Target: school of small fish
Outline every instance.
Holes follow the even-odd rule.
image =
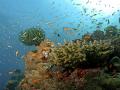
[[[87,10],[89,9],[85,7],[81,4],[83,3],[76,3],[76,2],[75,0],[71,0],[71,4],[72,2],[73,6],[77,6],[81,7],[81,9],[79,13],[77,14],[79,14],[83,17],[86,18],[84,17],[89,17],[90,19],[88,20],[92,22],[91,23],[96,25],[96,29],[100,28],[101,26],[105,24],[110,25],[111,25],[111,21],[109,17],[104,17],[100,19],[102,20],[98,20],[97,18],[94,17],[100,16],[98,15],[104,16],[100,14],[102,13],[100,12],[104,12],[103,11],[101,8],[98,13],[97,11],[96,13],[96,9],[94,7],[91,11]],[[66,31],[71,31],[75,30],[73,31],[80,30],[80,32],[82,28],[81,26],[85,23],[87,23],[83,21],[85,20],[79,19],[77,20],[81,20],[76,24],[78,25],[74,25],[74,22],[64,22],[63,25],[64,23],[63,28],[63,30]],[[54,24],[56,23],[56,20],[60,20],[64,18],[68,18],[70,17],[69,13],[68,15],[62,16],[57,16],[53,17],[52,21],[49,21],[45,23],[49,26],[50,26],[50,29],[51,27],[52,29],[51,24]],[[105,8],[109,8],[107,7],[111,8],[115,8],[111,5],[109,3],[108,5],[107,4],[103,5],[104,7]],[[55,4],[58,3],[54,1],[56,0],[54,0],[51,2],[51,6],[54,8],[55,8]],[[116,10],[118,11],[113,11],[115,12],[111,13],[111,16],[113,16],[118,13],[120,13],[120,10]],[[85,4],[88,5],[86,4],[91,4],[92,2],[92,0],[86,0]],[[96,2],[96,5],[100,5],[102,1],[103,0],[98,0],[98,2]],[[120,25],[120,17],[118,17],[118,22]],[[59,38],[61,35],[57,33],[56,33]],[[90,29],[94,28],[95,27],[90,27]],[[65,25],[70,25],[70,27],[68,26]],[[73,36],[75,34],[74,32]],[[80,35],[82,34],[77,34]],[[55,34],[54,32],[53,34]],[[69,34],[68,32],[67,34]],[[55,25],[52,25],[53,26]],[[74,27],[71,27],[72,26]]]
[[[93,8],[91,11],[87,10],[89,9],[85,7],[81,4],[83,3],[77,3],[73,2],[76,0],[71,0],[72,5],[76,8],[79,7],[81,8],[78,12],[74,13],[70,13],[66,11],[67,12],[63,14],[65,15],[57,15],[53,16],[51,20],[45,20],[41,19],[40,24],[44,24],[50,28],[51,30],[55,28],[55,25],[58,29],[60,25],[61,26],[62,26],[62,30],[61,31],[63,30],[65,33],[66,34],[72,36],[76,34],[77,32],[78,34],[76,35],[81,35],[80,31],[81,33],[84,25],[84,28],[87,23],[84,20],[84,18],[88,18],[87,20],[85,19],[86,21],[90,21],[92,25],[93,24],[96,25],[96,28],[100,28],[103,24],[111,25],[111,19],[108,17],[102,17],[101,20],[99,20],[96,18],[95,17],[99,16],[103,10],[99,10],[99,12],[95,12],[97,11]],[[68,19],[75,15],[76,15],[78,14],[77,20],[75,21],[67,21],[65,20],[64,22],[64,19]],[[62,38],[62,34],[64,33],[59,33],[59,30],[58,32],[57,28],[55,32],[54,30],[52,34],[57,35],[58,38],[60,38],[65,39],[63,38]],[[57,2],[55,0],[51,0],[51,9],[55,9],[56,7]],[[120,10],[116,10],[118,11],[113,11],[115,12],[111,13],[110,17],[118,14],[120,15]],[[16,50],[15,52],[15,56],[18,57],[20,56],[20,54],[19,50]],[[91,0],[86,0],[86,4],[85,2],[86,6],[87,4],[91,4],[92,3]],[[107,5],[105,3],[104,7],[106,8],[107,7],[115,8],[110,5]],[[45,56],[46,58],[48,55],[48,53],[44,52],[43,53]],[[118,17],[117,21],[120,25],[120,17]],[[59,24],[55,24],[58,22],[56,21],[61,21],[62,24],[61,25]],[[7,45],[8,48],[13,48],[13,46],[11,45]],[[98,3],[95,4],[98,5],[99,5],[99,4],[101,1],[102,0],[98,0]],[[26,34],[26,31],[23,35],[24,38]],[[32,39],[34,40],[33,41],[37,39],[37,37],[36,37]],[[56,43],[58,39],[56,38],[55,37],[55,41]],[[28,18],[30,19],[34,19],[30,17],[27,17],[28,20]],[[20,22],[18,21],[15,23],[19,24]],[[92,26],[88,28],[90,29],[94,28],[92,27]],[[13,72],[9,72],[10,76]],[[55,13],[58,12],[59,12],[57,9]],[[20,57],[23,59],[24,56]],[[2,75],[0,72],[0,76]],[[15,63],[18,64],[18,62]]]

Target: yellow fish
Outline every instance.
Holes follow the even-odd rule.
[[[64,31],[73,30],[72,28],[64,27],[64,29],[63,27]]]

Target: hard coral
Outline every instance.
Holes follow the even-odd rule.
[[[104,32],[100,30],[97,30],[93,32],[91,36],[93,40],[99,40],[97,41],[102,40],[104,39]]]
[[[109,57],[113,51],[113,48],[110,44],[106,43],[101,42],[103,41],[98,42],[96,41],[92,43],[90,44],[92,45],[87,45],[87,44],[82,46],[82,49],[86,55],[86,59],[87,61],[90,65],[90,66],[94,67],[104,65],[105,61],[106,63]]]
[[[60,45],[57,47],[52,48],[49,56],[49,59],[51,63],[57,66],[62,66],[62,67],[71,69],[76,68],[78,64],[84,61],[85,61],[85,55],[80,47],[80,45],[76,43],[74,43],[70,42],[72,43],[67,43],[63,45]]]
[[[113,39],[111,43],[111,44],[114,48],[114,52],[115,56],[116,56],[120,57],[120,37],[116,37],[118,38]]]
[[[118,29],[114,26],[108,26],[104,29],[105,31],[105,37],[106,39],[110,39],[118,35]]]

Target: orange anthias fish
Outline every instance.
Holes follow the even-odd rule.
[[[75,28],[64,27],[63,29],[64,31],[73,30],[79,30]]]

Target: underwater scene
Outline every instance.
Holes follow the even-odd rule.
[[[120,0],[0,0],[0,90],[120,90]]]

